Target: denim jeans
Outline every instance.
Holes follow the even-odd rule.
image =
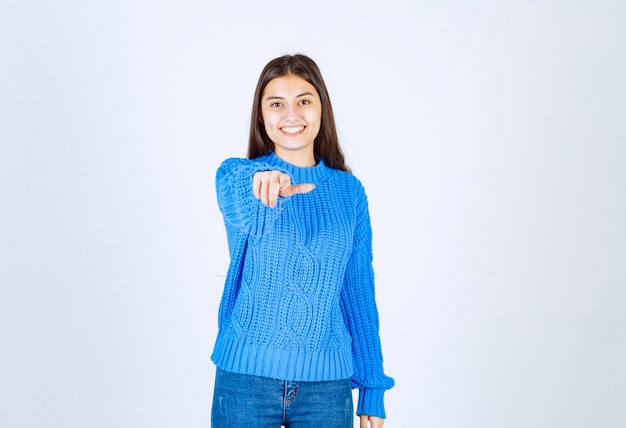
[[[211,420],[211,428],[279,428],[283,426],[290,428],[353,428],[353,405],[350,379],[335,381],[313,382],[302,382],[284,381],[255,376],[231,373],[217,368]]]

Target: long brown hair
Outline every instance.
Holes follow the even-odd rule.
[[[248,151],[248,158],[253,159],[266,154],[274,148],[274,144],[268,136],[261,119],[261,104],[263,91],[269,82],[276,78],[292,74],[297,75],[315,87],[320,97],[322,108],[320,130],[314,142],[314,154],[317,158],[321,158],[328,167],[348,172],[352,172],[346,164],[344,156],[340,146],[335,124],[330,98],[319,68],[311,58],[301,54],[287,55],[273,59],[265,66],[259,78],[254,95],[254,101],[252,109]]]

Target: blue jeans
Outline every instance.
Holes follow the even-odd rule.
[[[211,428],[279,428],[283,426],[290,428],[306,428],[310,427],[323,428],[353,428],[353,405],[350,379],[320,382],[300,382],[284,381],[261,377],[231,373],[217,368],[211,420]]]

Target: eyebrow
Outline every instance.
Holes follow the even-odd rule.
[[[285,99],[284,97],[274,96],[270,96],[266,98],[266,101],[278,99],[281,100]],[[305,96],[312,96],[314,95],[310,92],[305,92],[303,93],[298,95],[294,98],[299,98]]]

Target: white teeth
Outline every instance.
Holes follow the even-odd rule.
[[[284,132],[290,134],[298,133],[304,129],[304,126],[296,126],[292,127],[283,127],[282,130]]]

